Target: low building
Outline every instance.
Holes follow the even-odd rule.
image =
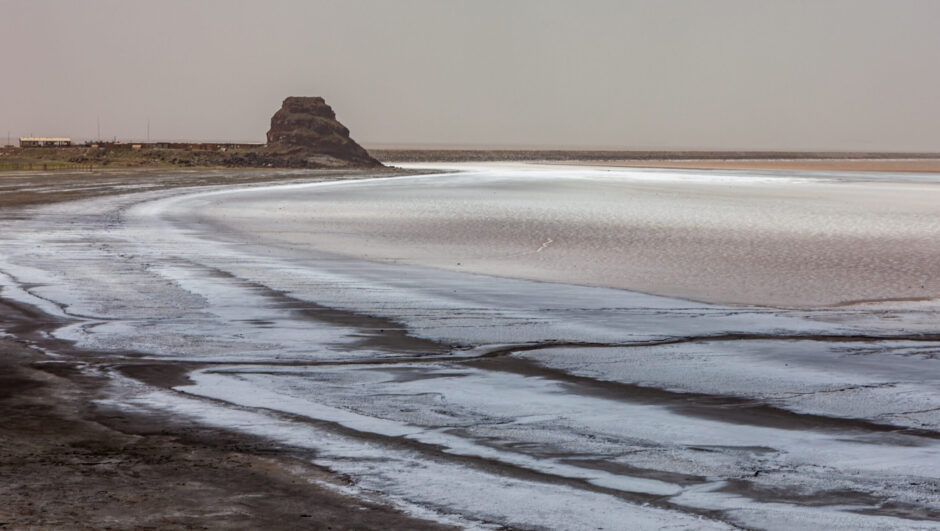
[[[67,137],[23,137],[19,139],[20,147],[52,147],[71,146],[71,139]]]

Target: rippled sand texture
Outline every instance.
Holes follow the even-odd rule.
[[[213,220],[286,245],[333,251],[371,260],[424,264],[442,268],[549,281],[605,286],[713,302],[767,305],[825,305],[887,299],[920,299],[940,296],[940,184],[927,182],[890,182],[894,175],[852,176],[841,174],[732,173],[666,171],[483,167],[465,175],[444,180],[432,178],[389,181],[364,188],[356,185],[309,191],[280,191],[237,198],[207,210]]]

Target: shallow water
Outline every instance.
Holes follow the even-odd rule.
[[[938,308],[931,300],[803,309],[774,309],[774,304],[817,304],[859,298],[935,298],[931,238],[937,229],[936,182],[896,183],[842,174],[731,174],[486,165],[461,174],[189,192],[153,192],[33,208],[0,222],[3,294],[72,319],[54,334],[104,359],[114,379],[112,405],[172,412],[316,451],[315,462],[355,478],[357,490],[379,493],[414,513],[479,525],[570,528],[662,527],[935,527],[940,501],[940,420]],[[131,380],[129,366],[156,363],[180,364],[192,371],[186,384]],[[731,306],[686,300],[732,300],[737,292],[762,306]],[[766,246],[767,268],[737,261]],[[897,287],[919,275],[928,275],[922,292]],[[664,293],[663,285],[688,299],[649,295],[618,288]],[[882,252],[853,267],[846,266],[873,249]],[[895,267],[898,256],[909,256],[911,265]]]
[[[308,192],[275,190],[232,197],[204,205],[205,219],[271,244],[336,252],[353,257],[547,281],[604,286],[721,303],[806,306],[890,298],[922,299],[940,295],[940,182],[889,182],[872,177],[820,172],[802,175],[614,170],[597,168],[483,165],[461,175],[390,180],[365,186],[353,183]]]

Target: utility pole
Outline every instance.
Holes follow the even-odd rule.
[[[150,120],[148,117],[147,124],[147,143],[150,143]]]
[[[98,115],[97,120],[97,132],[96,143],[100,143],[101,136],[100,127],[100,115]]]

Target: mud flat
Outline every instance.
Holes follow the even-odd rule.
[[[0,439],[3,443],[0,464],[5,483],[0,491],[0,527],[12,529],[94,528],[101,529],[155,528],[168,529],[214,528],[218,529],[279,528],[383,529],[392,528],[438,529],[443,527],[407,517],[385,504],[341,494],[347,483],[328,471],[310,465],[302,456],[271,442],[185,424],[172,419],[97,410],[92,404],[103,382],[78,373],[68,364],[50,363],[45,355],[8,340],[0,340],[0,368],[3,372],[0,399]],[[5,319],[12,312],[5,307]]]
[[[74,349],[70,343],[56,340],[49,333],[69,322],[34,307],[0,300],[0,327],[6,337],[0,338],[0,464],[0,529],[119,529],[142,528],[179,529],[210,528],[329,529],[445,529],[442,525],[409,517],[386,502],[348,494],[349,480],[309,463],[310,457],[289,446],[227,430],[213,429],[178,418],[124,410],[107,410],[94,402],[104,396],[109,381],[96,370],[100,353]],[[22,207],[122,193],[224,185],[372,177],[383,172],[234,170],[123,170],[88,172],[9,172],[0,177],[0,204],[4,219],[19,219]],[[185,369],[166,365],[154,368],[142,366],[131,372],[164,382],[185,375]]]
[[[263,524],[272,511],[296,514],[292,500],[308,497],[330,507],[371,507],[374,515],[396,515],[389,527],[433,526],[593,529],[644,528],[939,528],[940,395],[937,391],[940,313],[930,239],[936,228],[936,176],[805,172],[698,172],[489,164],[452,166],[435,175],[181,190],[163,189],[0,211],[0,281],[10,308],[4,329],[45,356],[24,362],[34,377],[96,383],[81,418],[115,434],[125,452],[113,469],[160,441],[168,455],[187,447],[194,459],[220,465],[203,483],[204,496],[231,482],[214,506],[224,515],[245,491],[287,493],[281,506],[263,495],[242,510]],[[207,498],[193,495],[181,510],[205,524]],[[238,464],[264,462],[268,475],[234,475]],[[112,514],[128,514],[128,499],[93,505]],[[137,472],[160,484],[175,470]],[[25,458],[16,453],[5,466],[23,466]],[[290,491],[295,479],[315,490]],[[159,426],[161,440],[139,426]],[[43,492],[24,479],[22,492]],[[32,400],[27,384],[17,396]]]

